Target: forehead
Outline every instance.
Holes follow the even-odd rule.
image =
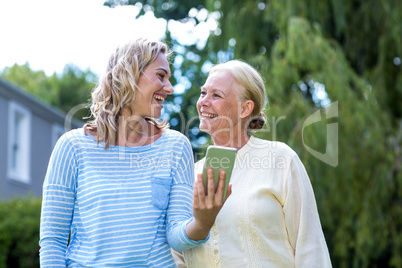
[[[163,68],[165,70],[169,73],[170,73],[169,62],[168,62],[166,57],[163,53],[159,53],[156,59],[148,65],[145,69],[155,70],[159,68]]]
[[[235,83],[235,79],[234,81],[232,74],[229,71],[225,70],[217,70],[209,75],[203,87],[209,89],[213,89],[226,90],[233,87]]]

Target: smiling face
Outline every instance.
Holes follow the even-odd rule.
[[[171,75],[170,71],[169,64],[164,54],[160,53],[154,62],[150,63],[144,70],[140,76],[138,83],[139,90],[137,90],[135,100],[132,106],[134,115],[145,117],[159,118],[161,116],[162,104],[167,96],[173,93],[173,88],[169,80]]]
[[[200,130],[204,131],[213,136],[220,135],[229,135],[241,122],[241,106],[239,94],[239,88],[231,73],[225,70],[217,70],[208,76],[207,81],[201,89],[201,93],[197,105],[200,121]]]

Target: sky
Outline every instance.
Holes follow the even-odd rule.
[[[196,17],[200,23],[196,25],[191,19],[184,23],[171,20],[157,19],[151,11],[136,19],[140,9],[138,6],[120,6],[112,8],[103,5],[104,0],[0,0],[0,71],[15,64],[23,65],[28,62],[31,69],[37,71],[42,70],[49,76],[55,73],[61,74],[66,64],[72,64],[85,71],[89,69],[99,76],[105,71],[107,62],[111,54],[119,45],[139,37],[158,39],[164,39],[167,26],[173,38],[183,45],[195,44],[202,49],[211,32],[220,35],[217,21],[220,17],[219,12],[208,13],[206,9],[198,10],[194,8],[189,11],[189,18]],[[175,93],[181,93],[191,85],[187,78],[179,75],[178,83],[175,87]],[[211,65],[204,64],[208,68],[202,71],[207,72]],[[176,62],[180,61],[180,57],[176,57]]]
[[[139,12],[139,8],[135,6],[128,6],[112,8],[103,6],[104,0],[0,0],[0,72],[6,67],[11,67],[16,63],[20,65],[28,62],[31,69],[36,71],[43,70],[47,75],[51,75],[55,72],[60,74],[66,64],[73,64],[84,70],[89,69],[97,75],[103,74],[107,61],[111,53],[121,44],[138,37],[145,37],[155,39],[163,39],[167,23],[164,19],[156,19],[152,12],[148,12],[136,20],[136,16]]]

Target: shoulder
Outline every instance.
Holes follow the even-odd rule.
[[[81,128],[77,128],[79,129],[74,129],[64,133],[58,140],[58,143],[61,144],[68,144],[70,145],[75,144],[78,142],[82,142],[82,140],[85,136],[84,130]]]
[[[170,129],[165,129],[165,131],[164,135],[165,135],[169,137],[175,137],[180,138],[187,139],[187,137],[185,135],[178,131]]]
[[[70,163],[74,164],[77,159],[77,155],[80,153],[79,149],[82,148],[82,138],[84,134],[82,129],[74,129],[63,134],[58,140],[52,151],[51,161],[53,165],[57,165],[64,166],[65,163]]]
[[[94,138],[90,135],[85,133],[83,128],[78,128],[69,131],[63,134],[58,140],[56,144],[55,149],[68,148],[75,151],[75,150],[88,146],[89,144],[96,145],[95,138]]]
[[[177,143],[180,144],[185,144],[186,146],[190,146],[190,143],[188,139],[185,135],[180,132],[176,131],[177,130],[166,129],[164,134],[163,135],[164,139],[165,139],[164,141]]]
[[[83,128],[76,128],[78,129],[73,129],[69,131],[64,134],[67,138],[74,139],[72,138],[81,139],[89,135],[90,137],[90,135],[85,133]]]
[[[252,149],[250,149],[250,153],[251,157],[257,157],[265,160],[269,163],[274,163],[275,167],[279,167],[287,172],[291,170],[297,170],[300,172],[305,173],[305,167],[297,153],[288,145],[284,142],[263,140],[262,139],[254,138],[256,146]]]
[[[184,161],[191,161],[193,164],[193,153],[191,144],[187,137],[178,131],[167,129],[163,135],[159,143],[159,149],[165,152],[169,152],[175,159],[184,159]]]
[[[277,141],[272,141],[260,139],[261,138],[252,137],[250,141],[250,147],[256,152],[265,152],[269,151],[275,153],[279,156],[287,157],[292,158],[297,155],[296,153],[290,146],[283,142]]]

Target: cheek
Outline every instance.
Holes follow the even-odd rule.
[[[160,79],[156,78],[154,81],[153,86],[154,84],[157,88],[161,88],[165,85],[164,84]]]
[[[201,105],[200,102],[200,98],[199,98],[196,105],[198,113],[200,112]]]
[[[240,103],[239,103],[235,101],[233,101],[225,103],[225,109],[230,113],[234,115],[238,115],[239,110],[241,110]]]

